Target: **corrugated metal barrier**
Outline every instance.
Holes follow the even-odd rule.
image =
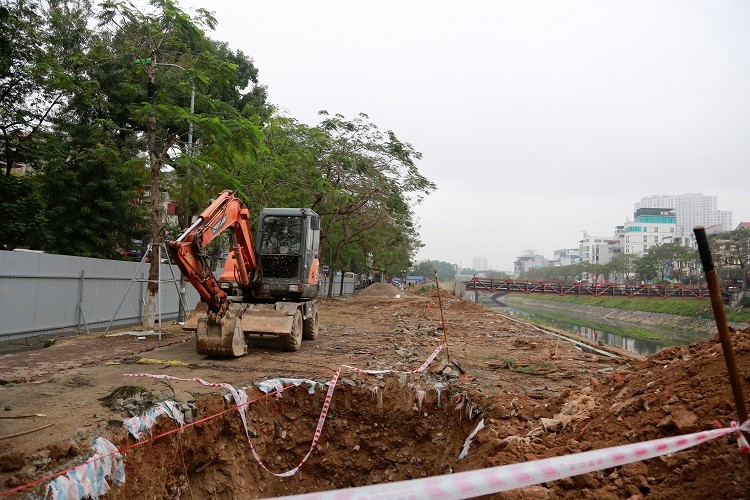
[[[0,340],[8,340],[73,330],[105,328],[111,321],[113,326],[141,323],[146,284],[145,280],[148,274],[148,263],[100,259],[19,251],[0,251]],[[161,314],[163,320],[176,318],[178,311],[178,294],[174,282],[164,282],[174,277],[179,279],[181,271],[175,266],[161,264]],[[186,305],[191,309],[199,299],[197,292],[188,283]],[[122,306],[113,318],[121,301]]]

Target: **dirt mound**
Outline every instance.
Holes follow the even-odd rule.
[[[358,292],[354,295],[357,297],[394,297],[403,295],[403,292],[398,288],[390,284],[384,283],[375,283]]]
[[[522,446],[510,446],[504,441],[496,440],[486,443],[477,455],[485,455],[483,466],[498,465],[545,457],[557,456],[718,428],[728,427],[737,417],[720,342],[717,336],[707,341],[665,349],[645,361],[622,366],[607,377],[591,380],[590,386],[574,393],[561,395],[550,407],[556,414],[557,428],[551,429],[548,421],[531,420],[531,430],[515,429],[516,435],[526,438]],[[678,453],[547,484],[557,498],[626,498],[632,495],[645,495],[649,498],[747,498],[750,482],[746,458],[739,452],[734,435],[730,435]],[[746,398],[750,390],[750,329],[731,334]],[[572,423],[558,417],[565,412],[565,405],[583,397],[596,403]],[[515,430],[504,428],[503,434],[513,434]]]

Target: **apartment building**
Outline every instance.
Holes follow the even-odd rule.
[[[592,236],[585,234],[583,239],[579,241],[579,247],[580,261],[595,264],[605,264],[609,262],[611,258],[611,253],[609,247],[614,239],[610,236]]]
[[[700,193],[688,193],[680,195],[655,195],[642,198],[640,202],[634,203],[635,212],[642,208],[655,208],[673,209],[676,219],[674,241],[696,248],[693,230],[694,226],[718,226],[720,232],[732,230],[732,212],[718,210],[718,196],[707,196]]]
[[[479,256],[475,256],[472,260],[472,268],[477,271],[480,271],[489,269],[488,265],[488,261],[487,257]]]
[[[559,266],[566,266],[575,264],[579,262],[581,253],[579,248],[571,248],[569,249],[565,249],[555,250],[553,258],[554,265]]]
[[[640,208],[635,211],[635,220],[624,225],[623,237],[620,241],[625,253],[639,255],[646,252],[655,245],[685,241],[676,235],[677,225],[677,218],[673,209],[667,208]]]
[[[536,250],[525,250],[522,255],[518,257],[514,264],[514,276],[518,276],[532,269],[539,269],[545,267],[549,267],[549,260],[542,255],[538,254]]]

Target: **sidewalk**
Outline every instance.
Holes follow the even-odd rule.
[[[102,363],[106,361],[136,355],[161,347],[182,343],[193,339],[193,334],[181,333],[163,333],[160,341],[157,335],[150,335],[143,339],[133,336],[103,337],[96,333],[61,338],[48,348],[30,350],[0,355],[0,385],[11,383],[24,383],[46,379],[55,374],[84,366]]]

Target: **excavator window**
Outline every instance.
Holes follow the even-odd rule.
[[[303,224],[302,217],[266,216],[263,222],[263,234],[260,252],[265,255],[299,255],[301,250],[301,243]]]

